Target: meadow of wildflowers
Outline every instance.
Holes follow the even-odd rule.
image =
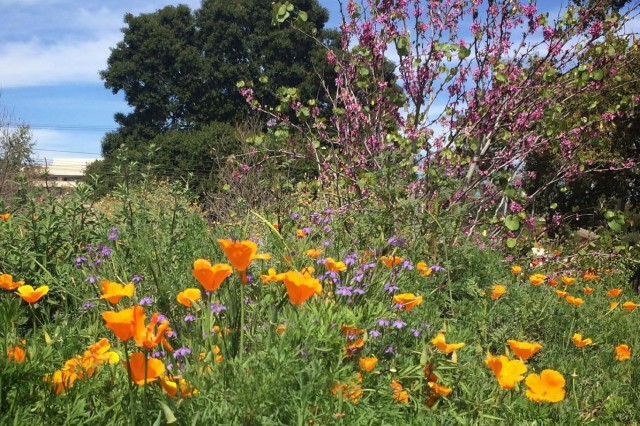
[[[106,210],[82,201],[82,190],[66,200],[52,198],[20,208],[0,224],[2,243],[0,262],[0,420],[1,424],[516,424],[634,424],[639,420],[637,307],[640,299],[626,284],[628,272],[609,258],[586,253],[577,257],[570,245],[560,247],[544,241],[545,249],[508,258],[501,253],[467,243],[449,244],[446,235],[434,244],[409,233],[358,235],[345,231],[366,224],[367,217],[317,203],[303,206],[278,222],[266,214],[250,213],[240,221],[209,226],[199,210],[178,197],[160,209],[155,201],[136,196]],[[52,226],[76,223],[76,228]]]

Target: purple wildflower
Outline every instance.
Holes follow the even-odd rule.
[[[389,320],[384,318],[380,318],[379,320],[378,318],[377,324],[382,327],[387,326],[391,323],[390,322]]]
[[[405,322],[401,320],[395,320],[393,323],[393,327],[397,329],[401,329],[406,326],[406,322]]]
[[[154,303],[153,298],[149,296],[144,296],[146,297],[142,297],[139,301],[138,304],[142,306],[148,306],[153,304]]]
[[[135,275],[131,278],[131,282],[134,283],[138,283],[144,280],[144,278],[140,276],[136,275]]]
[[[174,358],[181,360],[182,359],[186,356],[192,353],[191,349],[187,347],[183,347],[176,349],[173,353]]]
[[[95,304],[93,302],[89,301],[85,301],[83,304],[83,308],[90,309],[95,308]]]
[[[382,334],[381,333],[379,330],[375,329],[373,330],[372,330],[368,333],[369,337],[378,337]]]
[[[421,330],[417,329],[412,329],[412,334],[416,337],[420,337],[421,335]]]
[[[213,313],[218,314],[222,312],[227,310],[226,306],[216,303],[212,303],[210,307]]]
[[[387,354],[393,354],[391,355],[395,354],[395,349],[391,346],[390,346],[386,348],[384,352]]]
[[[97,277],[91,276],[87,276],[89,277],[85,278],[85,281],[91,283],[91,284],[95,284],[97,281]]]
[[[118,229],[115,227],[113,227],[109,229],[108,240],[113,241],[117,240],[119,236],[118,233]]]
[[[396,236],[393,236],[388,239],[387,243],[392,246],[401,248],[404,247],[405,243],[406,242],[402,239]]]
[[[384,285],[384,289],[389,293],[391,293],[399,289],[396,285],[392,283],[389,283]]]
[[[336,294],[340,295],[341,296],[351,296],[352,294],[352,288],[348,286],[342,286],[337,288]]]
[[[194,315],[190,314],[189,314],[184,317],[184,322],[192,322],[196,320],[196,317]]]

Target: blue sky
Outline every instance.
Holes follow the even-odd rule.
[[[171,1],[167,0],[104,0],[100,1],[62,0],[0,0],[0,9],[3,13],[0,29],[0,113],[3,109],[12,116],[15,122],[29,124],[32,128],[36,141],[36,158],[43,159],[75,157],[80,158],[96,158],[100,156],[100,143],[104,133],[116,127],[113,118],[114,113],[127,111],[128,107],[121,94],[115,95],[105,88],[97,72],[105,68],[110,51],[122,38],[123,15],[128,12],[135,14],[152,12],[169,4],[186,4],[193,9],[200,7],[200,0]],[[335,27],[340,20],[338,0],[320,0],[321,4],[329,9],[331,18],[329,26]],[[560,2],[553,0],[541,0],[538,7],[558,10]]]
[[[122,94],[114,95],[105,88],[97,72],[105,68],[110,51],[122,38],[123,16],[128,12],[135,14],[151,12],[170,4],[186,4],[193,9],[200,7],[200,0],[135,0],[131,1],[113,0],[94,1],[68,0],[0,0],[3,19],[0,28],[0,111],[4,110],[11,116],[14,123],[30,124],[36,140],[36,158],[43,159],[75,157],[80,158],[96,158],[100,156],[100,142],[105,132],[116,128],[113,118],[114,113],[129,110]],[[337,0],[323,0],[322,4],[333,10],[332,18],[337,18]]]

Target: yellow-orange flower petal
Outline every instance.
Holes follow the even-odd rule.
[[[536,342],[532,343],[528,342],[514,340],[510,339],[507,342],[515,354],[524,361],[528,359],[540,350],[542,349],[542,345]]]
[[[186,307],[192,307],[192,302],[201,300],[202,297],[200,289],[194,288],[188,288],[183,291],[178,293],[177,298],[178,303],[179,303]]]
[[[32,304],[38,302],[43,296],[47,294],[49,290],[49,286],[41,286],[35,289],[30,285],[23,285],[18,287],[16,292],[26,303]]]
[[[529,277],[529,280],[532,285],[537,286],[541,284],[546,280],[546,276],[542,274],[534,274]]]
[[[616,298],[614,297],[618,297],[623,291],[623,289],[619,288],[613,288],[606,292],[606,296]]]
[[[410,311],[415,307],[421,304],[423,300],[423,296],[417,296],[412,293],[402,293],[404,294],[399,294],[393,297],[393,303],[402,307],[403,310]]]
[[[506,292],[506,287],[500,284],[497,284],[492,287],[491,298],[494,300],[496,300],[503,296],[507,291]]]
[[[503,355],[496,357],[492,356],[489,351],[485,360],[485,363],[493,372],[498,381],[500,387],[504,389],[513,389],[516,383],[522,381],[527,370],[526,366],[522,360],[511,360],[507,357]]]
[[[309,298],[315,294],[318,294],[322,292],[322,286],[319,281],[311,276],[306,276],[297,271],[289,271],[283,274],[283,279],[290,301],[295,305],[299,305],[305,302]]]
[[[7,353],[7,359],[12,362],[20,363],[24,362],[26,356],[26,352],[22,347],[18,346],[12,346],[14,347],[9,347]]]
[[[359,369],[364,372],[369,372],[373,370],[376,366],[378,362],[378,358],[374,356],[372,357],[360,357],[359,360]]]
[[[430,342],[435,345],[438,349],[446,353],[450,353],[464,347],[465,344],[463,343],[448,344],[443,333],[439,333]]]
[[[631,357],[631,351],[630,347],[626,344],[621,344],[615,347],[616,359],[616,360],[620,361],[629,360]]]
[[[16,289],[24,285],[23,281],[14,282],[13,279],[12,275],[7,274],[3,274],[1,275],[0,276],[0,288],[5,289],[3,290],[11,291]]]
[[[155,358],[146,359],[146,355],[141,352],[136,352],[131,355],[129,363],[124,363],[127,370],[130,373],[131,379],[137,385],[141,386],[156,380],[166,372],[165,364],[159,359]],[[145,360],[146,362],[146,369],[145,366]]]
[[[124,297],[132,297],[135,291],[134,283],[130,283],[125,285],[107,280],[103,280],[101,283],[101,288],[102,294],[99,298],[108,300],[111,304],[115,305]]]
[[[346,270],[346,265],[344,262],[340,261],[335,261],[332,257],[327,257],[324,264],[327,271],[332,272],[341,272],[345,270]]]
[[[582,335],[579,333],[575,333],[572,337],[572,341],[576,347],[581,348],[587,345],[593,344],[592,343],[592,339],[590,338],[583,339]]]
[[[216,291],[224,280],[232,274],[233,270],[231,266],[227,264],[220,264],[212,265],[208,260],[202,259],[197,259],[194,263],[192,273],[205,290],[212,292]]]
[[[140,306],[136,306],[133,308],[129,308],[121,310],[117,312],[109,311],[102,312],[102,316],[105,322],[105,326],[109,329],[122,341],[128,341],[133,335],[134,308],[140,312],[144,313],[144,309]]]
[[[561,373],[554,370],[546,369],[539,374],[532,374],[528,375],[525,381],[528,388],[526,391],[526,396],[531,400],[537,402],[548,402],[555,403],[563,400],[565,396],[565,380]]]
[[[268,260],[272,257],[268,254],[257,254],[257,244],[251,240],[235,241],[228,239],[219,239],[218,242],[221,248],[234,268],[239,271],[245,271],[254,259]]]

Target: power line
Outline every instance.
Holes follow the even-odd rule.
[[[38,130],[49,130],[70,131],[93,132],[104,132],[117,130],[117,127],[108,126],[100,125],[75,125],[53,124],[37,124],[15,123],[10,122],[5,124],[8,127],[12,128],[27,127],[31,129]]]
[[[61,150],[47,149],[35,148],[32,150],[37,151],[53,152],[66,153],[83,154],[92,155],[96,155],[101,156],[101,153],[87,152],[73,151]]]

